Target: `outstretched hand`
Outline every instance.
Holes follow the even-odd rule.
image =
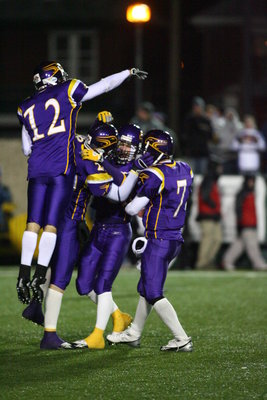
[[[130,71],[131,75],[133,76],[137,76],[138,79],[142,79],[143,80],[147,78],[148,74],[148,72],[140,70],[137,68],[132,68]]]

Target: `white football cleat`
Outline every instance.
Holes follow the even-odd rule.
[[[65,349],[73,349],[73,347],[71,343],[67,342],[63,342],[60,346],[60,348]]]
[[[120,333],[114,332],[111,334],[107,335],[107,340],[109,344],[121,344],[119,343],[127,344],[133,347],[139,347],[140,345],[141,336],[130,326],[129,328],[128,328],[124,331]]]
[[[74,349],[79,349],[88,348],[88,345],[86,341],[84,340],[78,340],[74,342],[72,342],[72,345]]]
[[[171,339],[168,343],[167,345],[161,347],[160,350],[163,351],[167,351],[186,352],[192,352],[193,350],[193,344],[190,336],[187,339],[183,340]]]

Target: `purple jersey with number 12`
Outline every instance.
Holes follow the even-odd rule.
[[[191,191],[191,187],[193,182],[193,174],[189,164],[182,162],[166,162],[147,169],[139,175],[139,180],[142,184],[136,193],[140,197],[146,196],[151,201],[147,204],[143,218],[143,223],[145,227],[145,234],[147,238],[174,240],[183,241],[182,234],[182,229],[184,225],[186,213],[186,202]]]
[[[44,176],[49,177],[57,176],[61,174],[68,174],[70,167],[74,164],[73,143],[76,125],[77,115],[82,105],[81,101],[88,89],[85,84],[78,80],[72,79],[57,85],[36,93],[32,96],[24,100],[18,108],[18,117],[29,133],[32,143],[32,151],[28,161],[28,178],[32,178]]]

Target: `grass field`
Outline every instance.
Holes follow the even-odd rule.
[[[80,350],[76,351],[40,351],[39,344],[42,334],[42,329],[21,318],[23,307],[17,300],[15,288],[17,269],[11,268],[0,268],[0,399],[114,399],[118,400],[125,399],[199,399],[267,399],[267,273],[241,272],[228,273],[220,272],[186,272],[170,271],[166,284],[166,295],[173,304],[185,329],[193,337],[194,353],[162,353],[158,350],[162,344],[166,344],[171,335],[154,312],[150,315],[145,328],[140,349],[133,349],[125,345],[107,347],[101,351]],[[58,326],[58,335],[70,341],[85,337],[94,326],[96,308],[87,298],[81,298],[75,293],[74,279],[63,300],[62,311]],[[136,285],[139,271],[122,269],[114,286],[113,296],[120,308],[133,314],[137,303]],[[109,324],[108,331],[112,330]]]

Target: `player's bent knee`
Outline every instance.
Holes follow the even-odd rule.
[[[107,281],[103,280],[105,281],[97,282],[95,285],[94,290],[97,295],[103,294],[103,293],[107,292],[111,292],[112,288],[112,286],[111,282]]]
[[[76,289],[79,295],[84,296],[82,295],[87,295],[93,290],[93,286],[91,285],[85,284],[87,285],[80,283],[77,279],[76,282]]]
[[[153,306],[156,302],[164,298],[164,296],[160,296],[152,299],[150,299],[146,297],[146,301],[151,305]]]

